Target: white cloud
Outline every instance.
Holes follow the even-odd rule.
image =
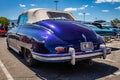
[[[82,6],[78,9],[82,10],[86,9],[88,6],[89,5],[84,5]]]
[[[102,12],[109,12],[109,10],[102,10]]]
[[[26,6],[27,5],[21,4],[19,4],[20,7],[25,8]]]
[[[119,6],[114,9],[120,10],[120,6]]]
[[[90,15],[90,13],[86,13],[85,15]]]
[[[83,15],[83,13],[78,13],[78,15]]]
[[[96,3],[100,3],[107,2],[112,2],[112,3],[116,2],[120,2],[120,0],[96,0],[95,4]]]
[[[87,8],[89,6],[87,5],[83,5],[79,8],[75,8],[71,7],[69,8],[65,8],[64,11],[72,11],[83,10]]]
[[[33,7],[38,5],[35,4],[30,4],[30,6],[32,6]]]
[[[83,14],[87,15],[90,15],[90,13],[78,13],[78,15],[85,15]]]
[[[64,11],[77,11],[77,8],[71,8],[73,7],[69,8],[65,8]]]

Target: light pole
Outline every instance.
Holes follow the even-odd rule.
[[[85,17],[86,13],[83,13],[83,20],[85,24]]]
[[[58,0],[54,0],[54,2],[56,6],[56,11],[57,9],[57,5],[59,1]]]

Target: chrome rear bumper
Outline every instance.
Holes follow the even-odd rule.
[[[86,52],[75,52],[75,49],[73,48],[69,48],[69,53],[63,54],[42,54],[34,52],[32,52],[32,55],[34,59],[45,62],[65,62],[70,61],[72,65],[75,65],[75,62],[78,60],[82,60],[90,58],[88,59],[90,59],[98,57],[103,57],[105,59],[107,54],[110,54],[111,53],[111,49],[110,48],[106,48],[98,50]]]

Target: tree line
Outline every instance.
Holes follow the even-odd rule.
[[[9,26],[10,24],[10,20],[8,18],[4,17],[0,17],[0,28],[4,28]],[[118,26],[118,23],[120,26],[120,19],[116,18],[115,19],[111,21],[112,26]],[[103,22],[105,20],[99,20],[97,21]]]
[[[10,23],[9,19],[8,19],[5,17],[0,17],[0,29],[3,30],[7,30]]]

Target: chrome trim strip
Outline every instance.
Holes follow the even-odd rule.
[[[10,45],[8,46],[16,52],[19,53],[19,50],[18,50],[12,46]]]
[[[55,33],[50,29],[49,29],[43,26],[41,26],[37,24],[31,24],[38,27],[43,28],[46,30],[50,31],[51,33]]]
[[[52,57],[50,58],[49,56],[49,58],[38,56],[34,54],[32,54],[33,58],[37,59],[38,60],[64,60],[71,59],[71,56],[63,57]]]
[[[87,39],[85,35],[83,33],[82,36],[84,39],[86,43],[87,41]]]
[[[76,58],[85,58],[94,56],[101,55],[104,53],[102,52],[97,52],[99,53],[95,53],[84,55],[76,56]]]

